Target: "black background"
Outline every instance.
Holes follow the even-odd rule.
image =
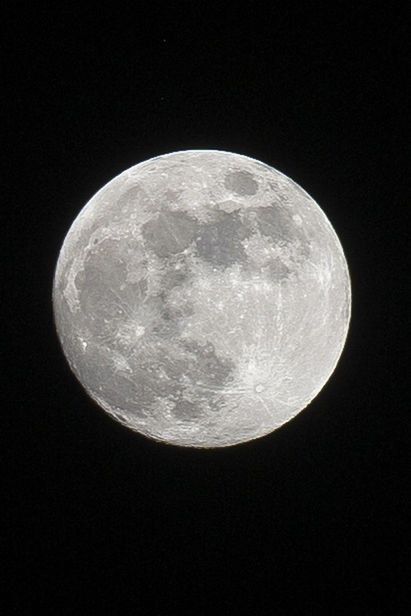
[[[371,8],[364,3],[330,3],[325,12],[313,4],[212,4],[198,0],[129,8],[112,3],[112,8],[35,7],[28,11],[23,3],[8,4],[4,39],[5,129],[3,193],[4,336],[11,349],[6,352],[3,416],[6,420],[5,544],[12,555],[5,560],[4,597],[11,600],[10,614],[135,614],[165,616],[184,612],[195,614],[406,614],[408,546],[406,541],[410,434],[405,382],[406,270],[405,132],[408,110],[404,93],[408,82],[406,2]],[[219,450],[193,450],[156,443],[122,428],[90,401],[67,367],[54,330],[51,302],[52,277],[62,241],[77,213],[99,188],[123,170],[152,156],[189,148],[223,149],[254,157],[277,168],[298,182],[324,208],[344,247],[352,280],[353,301],[351,326],[343,356],[326,387],[305,411],[273,434],[250,443]]]

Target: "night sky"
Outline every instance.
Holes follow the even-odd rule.
[[[405,314],[409,278],[405,146],[409,110],[405,98],[409,31],[404,2],[371,10],[361,1],[346,10],[341,3],[330,3],[325,13],[313,5],[211,4],[199,0],[168,7],[155,1],[146,9],[70,7],[26,8],[21,2],[9,3],[4,23],[3,185],[3,352],[4,518],[3,597],[12,605],[4,614],[138,614],[142,616],[268,614],[294,615],[343,614],[405,615],[410,598],[406,573],[410,550],[405,538],[409,523],[410,421],[407,391],[409,316]],[[351,275],[353,297],[351,326],[344,351],[332,378],[311,405],[285,426],[264,438],[221,450],[195,450],[164,445],[135,434],[111,419],[89,399],[67,365],[55,333],[51,301],[52,279],[60,247],[75,216],[96,191],[121,171],[148,158],[173,151],[204,148],[233,151],[266,162],[295,180],[321,205],[342,243]]]

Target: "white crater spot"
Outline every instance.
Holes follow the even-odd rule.
[[[333,372],[344,346],[350,320],[351,290],[346,259],[337,236],[323,211],[301,187],[276,169],[247,156],[216,150],[188,150],[154,157],[123,172],[98,191],[78,214],[67,234],[59,255],[53,283],[53,306],[57,333],[70,366],[90,397],[118,422],[150,438],[176,445],[194,447],[226,447],[262,437],[293,418],[318,394]]]

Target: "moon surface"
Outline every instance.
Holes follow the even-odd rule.
[[[332,374],[345,343],[351,312],[351,290],[348,268],[340,242],[325,214],[311,197],[293,181],[270,166],[246,156],[218,150],[186,150],[158,156],[131,167],[107,183],[80,211],[65,239],[58,258],[53,285],[53,307],[57,333],[69,365],[91,398],[116,420],[147,437],[175,445],[208,448],[230,446],[264,436],[290,420],[316,396]]]

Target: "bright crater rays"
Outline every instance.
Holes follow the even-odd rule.
[[[240,443],[266,435],[294,417],[318,394],[333,372],[344,346],[350,318],[351,294],[348,268],[339,240],[322,210],[300,186],[272,167],[245,156],[217,150],[189,150],[158,156],[128,169],[105,185],[83,208],[71,226],[61,249],[54,277],[53,302],[57,332],[70,367],[91,397],[112,417],[145,436],[175,445],[198,447],[221,447]]]

